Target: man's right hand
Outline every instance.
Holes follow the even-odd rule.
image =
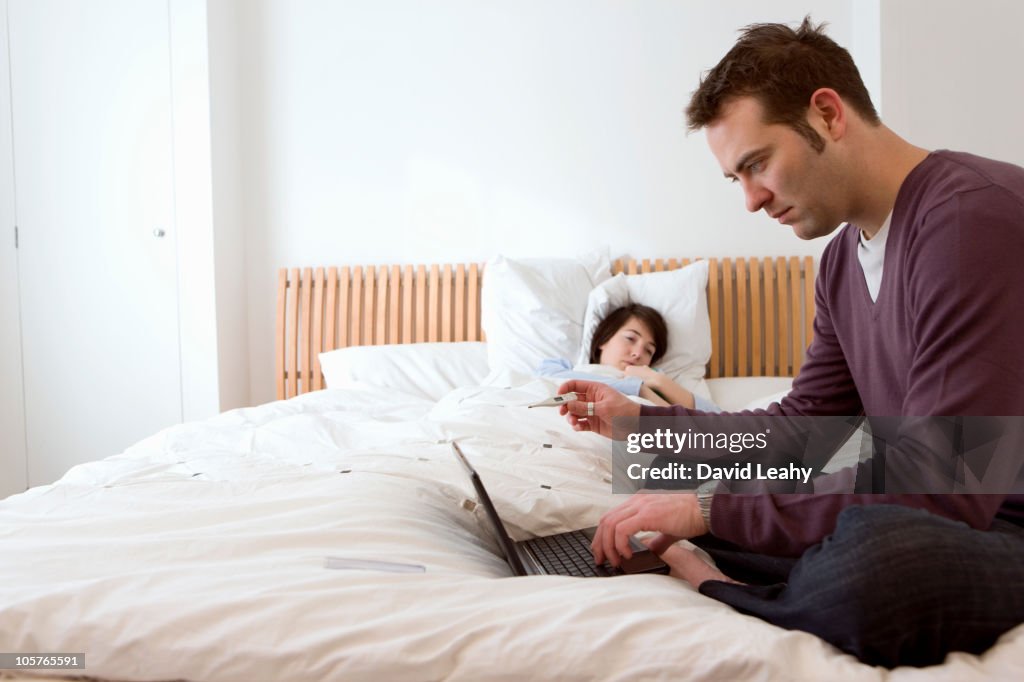
[[[612,419],[616,417],[640,417],[640,405],[634,402],[614,389],[603,383],[579,380],[571,380],[559,386],[558,393],[576,392],[578,399],[561,405],[559,411],[561,415],[565,415],[575,431],[592,431],[608,438],[612,438]],[[588,403],[593,403],[593,414],[588,416]]]
[[[657,554],[663,553],[675,542],[705,534],[709,529],[700,511],[695,493],[681,493],[647,492],[642,491],[635,494],[621,504],[604,514],[601,518],[591,545],[597,565],[606,561],[617,568],[623,559],[631,558],[633,553],[629,540],[635,534],[642,531],[653,531],[661,533],[648,543],[648,547]]]

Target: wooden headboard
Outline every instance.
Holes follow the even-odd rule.
[[[484,269],[479,263],[466,264],[346,267],[281,268],[278,277],[274,358],[278,400],[325,387],[317,356],[321,351],[350,346],[405,343],[485,340],[480,324],[480,295]],[[708,367],[707,377],[762,376],[795,376],[812,337],[814,306],[812,257],[709,259],[708,298],[713,350]],[[675,269],[687,265],[690,259],[620,260],[613,263],[613,272],[632,274]]]

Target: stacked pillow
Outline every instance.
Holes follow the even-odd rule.
[[[700,261],[681,269],[635,275],[610,275],[610,262],[606,256],[595,255],[576,259],[515,260],[499,256],[486,264],[482,300],[482,321],[486,335],[492,382],[510,384],[532,375],[544,359],[564,358],[582,365],[588,362],[590,343],[597,325],[612,310],[630,303],[640,303],[656,309],[665,319],[669,332],[668,349],[656,367],[687,388],[708,398],[703,379],[706,365],[711,355],[711,337],[706,295],[708,267],[706,262]]]
[[[583,327],[582,342],[576,359],[577,365],[589,362],[589,351],[594,332],[601,321],[615,309],[631,303],[639,303],[657,310],[665,320],[668,331],[668,348],[656,367],[686,388],[704,393],[701,388],[707,364],[711,355],[711,337],[706,295],[708,268],[706,261],[700,261],[678,270],[632,275],[620,274],[602,283],[590,292]]]
[[[581,340],[589,293],[598,285],[611,277],[609,257],[605,254],[596,253],[573,259],[511,259],[500,255],[485,264],[481,300],[481,322],[487,340],[488,358],[491,370],[490,383],[513,385],[532,378],[541,362],[549,358],[576,358]]]
[[[477,342],[452,342],[448,343],[427,343],[354,346],[321,353],[319,357],[326,384],[329,388],[347,388],[361,384],[390,389],[436,402],[456,387],[481,385],[489,370],[485,343]]]

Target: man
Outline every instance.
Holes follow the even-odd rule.
[[[888,416],[1024,415],[1024,366],[1016,349],[1024,335],[1024,318],[1017,309],[1024,294],[1024,169],[966,154],[928,151],[911,145],[881,123],[850,55],[807,19],[795,30],[783,25],[751,25],[721,62],[705,75],[686,112],[691,130],[706,129],[708,144],[727,178],[742,187],[749,211],[763,210],[805,240],[823,236],[848,223],[823,252],[816,289],[814,339],[790,394],[766,413],[781,416],[855,415]],[[928,494],[740,495],[704,494],[637,494],[603,516],[593,546],[596,560],[617,563],[630,554],[627,538],[642,529],[662,533],[650,543],[675,570],[703,593],[780,626],[812,632],[866,662],[886,666],[935,664],[951,651],[982,652],[1024,618],[1024,496]],[[576,391],[581,399],[560,408],[576,430],[591,430],[610,437],[613,416],[699,415],[682,407],[641,407],[605,386],[569,381],[558,392]],[[688,537],[711,552],[724,574],[673,542]],[[913,446],[904,433],[889,456]]]

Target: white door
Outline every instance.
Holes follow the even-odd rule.
[[[0,0],[0,499],[24,490],[27,484],[23,402],[21,341],[19,316],[17,251],[15,242],[14,191],[10,112],[10,98],[7,31],[7,0]]]
[[[182,419],[174,217],[168,7],[166,0],[8,0],[15,183],[23,349],[27,460],[30,486],[52,482],[74,464],[115,454],[139,439]]]

